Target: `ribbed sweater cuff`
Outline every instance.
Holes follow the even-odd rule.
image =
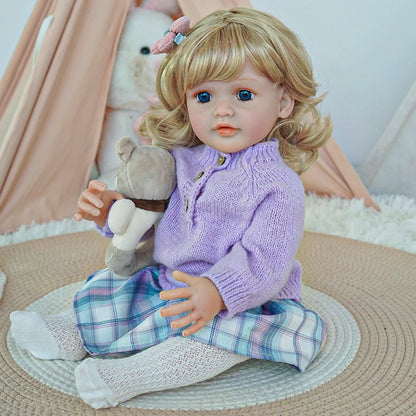
[[[216,286],[222,297],[227,309],[220,312],[219,316],[228,319],[233,317],[238,313],[246,310],[249,308],[248,304],[249,300],[247,287],[245,287],[242,283],[236,284],[236,278],[232,272],[226,272],[219,274],[212,274],[208,273],[203,276],[210,279]]]
[[[112,238],[114,234],[113,234],[108,225],[108,223],[106,223],[104,227],[99,227],[97,224],[96,229],[96,231],[103,236],[106,237]]]

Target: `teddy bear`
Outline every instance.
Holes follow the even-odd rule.
[[[113,187],[118,168],[119,161],[114,152],[114,147],[118,138],[125,136],[131,137],[138,145],[142,142],[136,132],[134,124],[140,115],[147,110],[149,106],[157,101],[155,82],[157,71],[163,57],[153,55],[150,51],[151,45],[164,34],[173,21],[171,17],[162,11],[157,11],[140,6],[132,7],[127,15],[116,53],[114,67],[107,100],[105,116],[100,143],[96,160],[97,176],[109,186]]]
[[[147,234],[151,234],[152,229],[160,219],[167,205],[168,200],[176,185],[175,163],[173,157],[167,150],[154,146],[138,146],[131,138],[123,137],[116,143],[116,153],[120,160],[120,164],[116,179],[116,188],[124,195],[125,199],[117,200],[112,206],[108,216],[108,225],[114,235],[106,250],[105,259],[108,268],[120,276],[129,276],[147,266],[156,264],[153,258],[153,245],[154,237],[146,238]]]

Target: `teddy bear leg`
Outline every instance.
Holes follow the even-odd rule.
[[[154,243],[154,236],[148,240],[139,244],[139,245],[135,251],[135,261],[136,271],[140,270],[148,266],[155,265],[158,263],[153,259]]]
[[[116,274],[123,276],[131,276],[137,271],[136,266],[135,254],[135,250],[122,250],[117,248],[110,242],[107,248],[105,255],[105,261],[108,268]]]
[[[106,250],[105,261],[108,268],[115,273],[121,276],[130,276],[134,274],[138,271],[146,267],[158,264],[153,260],[154,237],[152,237],[144,242],[140,243],[138,247],[134,250],[122,250],[115,247],[111,241]]]

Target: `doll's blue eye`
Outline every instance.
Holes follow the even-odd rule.
[[[237,96],[239,100],[244,101],[248,101],[254,98],[254,94],[250,91],[246,90],[241,90],[237,92]]]
[[[209,102],[211,99],[212,98],[210,93],[203,91],[205,92],[201,92],[196,95],[196,98],[198,102],[205,103]]]
[[[142,47],[140,50],[140,54],[145,55],[149,55],[151,51],[149,47],[145,46],[146,47]]]

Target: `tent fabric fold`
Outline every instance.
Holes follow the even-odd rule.
[[[301,178],[306,192],[313,192],[321,196],[326,196],[337,195],[347,199],[357,198],[363,200],[366,206],[379,210],[378,206],[371,197],[367,189],[333,137],[331,137],[327,143],[320,149],[318,159],[314,165],[307,171],[301,175]]]
[[[118,41],[131,4],[130,0],[38,0],[25,28],[0,84],[0,233],[14,231],[22,224],[41,223],[72,217],[79,195],[88,182],[98,149],[105,112],[107,98]],[[306,190],[321,194],[363,198],[367,205],[377,208],[361,181],[333,138],[322,150],[316,164],[302,177]],[[198,2],[190,0],[179,0],[182,12],[190,16],[193,23],[214,9],[226,9],[237,5],[251,7],[249,0],[214,0],[210,2]]]
[[[71,217],[75,209],[77,200],[89,177],[99,143],[115,53],[124,21],[130,6],[130,0],[60,0],[38,0],[0,85],[0,129],[1,137],[0,160],[0,233],[12,231],[22,224],[40,223]],[[54,16],[44,35],[34,61],[34,48],[42,22],[49,16]]]

